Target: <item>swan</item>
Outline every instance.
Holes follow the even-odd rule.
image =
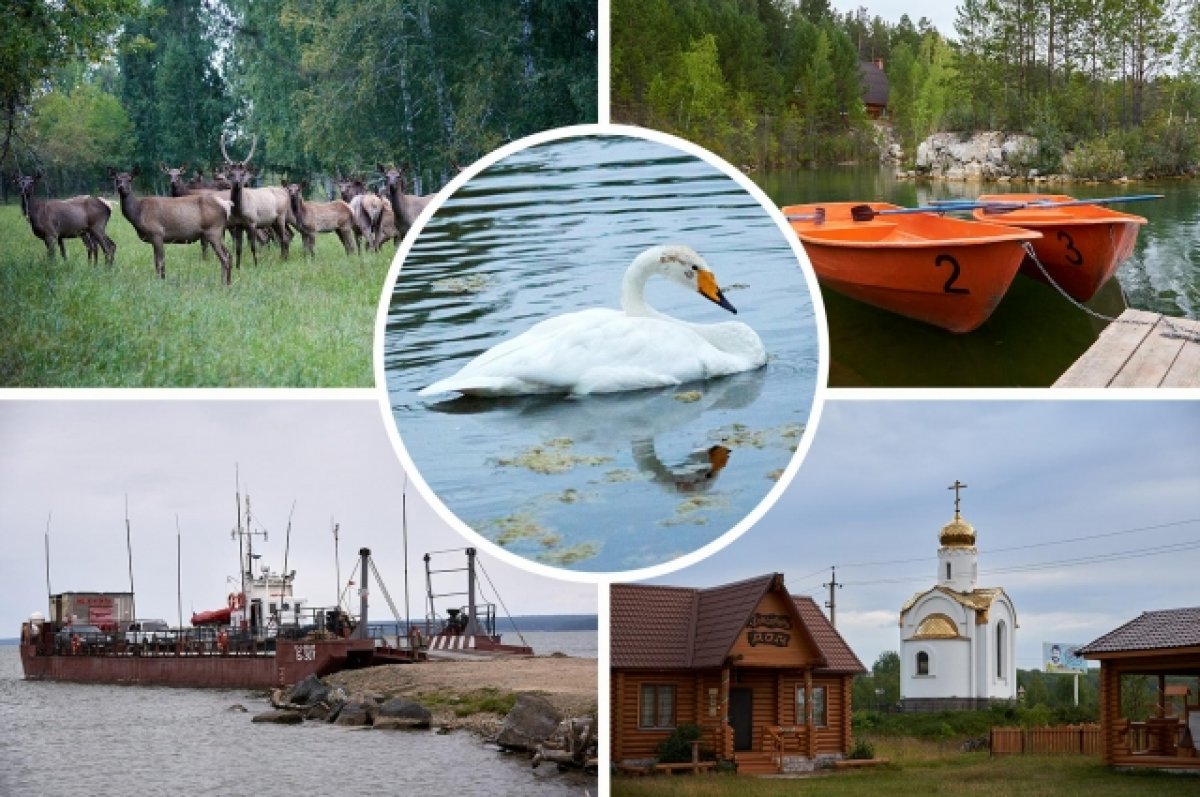
[[[738,312],[725,298],[704,259],[690,247],[679,245],[654,246],[637,255],[624,274],[621,291],[621,309],[595,308],[564,314],[540,322],[518,336],[499,343],[471,360],[456,374],[425,387],[417,395],[426,396],[455,391],[465,395],[491,397],[537,394],[585,395],[663,387],[753,370],[766,364],[766,352],[758,335],[747,325],[737,322],[695,325],[655,311],[644,299],[644,285],[653,276],[663,277],[706,298],[733,313]]]

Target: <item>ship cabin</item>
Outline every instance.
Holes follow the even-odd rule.
[[[1100,718],[1103,762],[1110,766],[1200,771],[1200,607],[1147,612],[1075,651],[1079,656],[1100,661]],[[1154,698],[1151,705],[1127,698],[1145,689],[1147,680],[1153,689]]]
[[[133,619],[134,603],[133,592],[66,592],[49,595],[50,622],[55,629],[71,625],[90,625],[110,633],[126,627]]]
[[[611,587],[611,756],[619,768],[642,768],[656,765],[659,746],[680,727],[693,724],[701,729],[697,753],[703,758],[733,762],[742,775],[809,771],[845,756],[851,745],[851,688],[853,677],[866,669],[810,597],[790,595],[779,573],[706,589],[620,583]]]

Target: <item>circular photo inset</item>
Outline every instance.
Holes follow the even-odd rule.
[[[819,309],[814,307],[810,269],[779,216],[764,209],[749,181],[705,152],[662,136],[605,133],[559,135],[504,154],[462,182],[420,230],[397,273],[386,318],[382,364],[402,456],[435,500],[484,540],[530,562],[582,573],[627,573],[662,566],[733,538],[781,491],[807,441],[825,371]]]

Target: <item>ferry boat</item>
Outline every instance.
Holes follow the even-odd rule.
[[[226,606],[192,615],[191,626],[137,634],[123,633],[135,623],[133,593],[62,593],[50,596],[48,618],[36,612],[21,626],[20,655],[26,679],[41,680],[198,687],[266,689],[294,684],[310,675],[324,676],[345,669],[426,659],[425,649],[414,636],[372,637],[368,623],[368,574],[372,569],[369,548],[360,549],[360,604],[358,617],[340,607],[312,608],[292,593],[295,571],[280,573],[262,565],[256,573],[251,533],[240,524],[234,533],[246,537],[241,583],[236,591],[229,593]]]

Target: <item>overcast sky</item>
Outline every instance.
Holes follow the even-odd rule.
[[[832,0],[831,7],[843,14],[856,11],[861,7],[866,7],[868,19],[878,16],[893,25],[898,23],[902,15],[907,14],[915,28],[922,17],[927,17],[941,35],[950,38],[956,38],[954,27],[958,3],[951,0],[932,0],[922,3],[916,3],[910,0]]]
[[[837,626],[868,669],[883,650],[899,650],[898,613],[905,600],[935,584],[939,530],[953,515],[953,481],[963,481],[962,516],[977,529],[981,587],[1003,587],[1014,601],[1018,617],[1018,667],[1038,668],[1042,642],[1085,643],[1148,610],[1200,605],[1200,403],[1193,401],[993,401],[931,401],[827,401],[812,447],[795,480],[760,522],[727,548],[698,565],[657,579],[659,583],[711,586],[778,570],[793,593],[811,593],[824,605],[830,565],[838,565]],[[1164,554],[1079,565],[1080,558],[1145,551],[1163,545]]]
[[[288,568],[297,570],[296,595],[316,606],[333,605],[336,580],[331,520],[340,524],[341,579],[348,580],[360,547],[370,547],[388,589],[403,615],[404,571],[401,500],[405,476],[384,430],[378,402],[371,400],[126,400],[0,401],[0,512],[5,546],[0,562],[0,638],[19,635],[19,623],[34,611],[47,612],[44,537],[49,514],[52,591],[127,591],[125,499],[128,494],[137,614],[176,622],[176,516],[182,537],[182,597],[185,624],[192,612],[222,607],[238,569],[238,544],[229,537],[236,522],[235,465],[258,523],[269,531],[269,541],[254,540],[266,563],[282,570],[289,511],[295,501]],[[596,587],[532,576],[487,556],[480,558],[512,614],[595,613]],[[408,489],[409,588],[412,616],[423,617],[425,585],[422,557],[426,551],[465,547],[465,540],[448,528]],[[371,617],[388,621],[392,615],[376,590]],[[443,566],[463,566],[466,555],[454,554],[434,562]],[[434,584],[440,592],[464,589],[452,581]]]

